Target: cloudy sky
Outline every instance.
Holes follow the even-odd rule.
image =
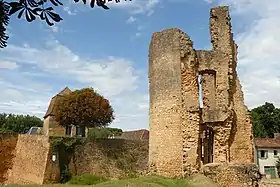
[[[0,51],[0,112],[37,115],[35,116],[42,117],[47,109],[51,97],[67,86],[72,90],[84,87],[92,87],[109,99],[115,111],[116,119],[112,125],[126,130],[148,128],[148,81],[147,77],[148,49],[152,33],[166,28],[177,27],[188,33],[197,49],[209,49],[210,43],[208,25],[210,7],[218,5],[230,5],[234,36],[239,46],[239,57],[238,70],[245,96],[245,103],[251,108],[262,104],[266,101],[273,102],[276,106],[280,106],[280,73],[278,69],[280,65],[280,0],[274,0],[267,1],[261,0],[222,0],[218,1],[204,0],[134,0],[117,4],[110,4],[111,9],[107,11],[100,8],[91,9],[87,6],[72,3],[73,0],[68,0],[63,8],[57,10],[65,20],[49,28],[44,22],[36,21],[30,24],[23,20],[17,20],[16,15],[12,19],[8,29],[10,37],[8,47]]]

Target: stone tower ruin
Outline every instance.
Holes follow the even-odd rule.
[[[178,29],[167,29],[153,34],[150,45],[149,58],[150,120],[149,161],[150,171],[165,176],[183,176],[195,173],[199,171],[202,165],[210,163],[253,163],[253,147],[252,126],[247,108],[244,103],[243,94],[236,70],[237,62],[237,46],[234,41],[231,31],[231,26],[228,6],[212,8],[210,12],[210,27],[212,50],[208,51],[204,50],[194,50],[193,43],[187,35]],[[203,106],[199,105],[199,98],[201,98]]]

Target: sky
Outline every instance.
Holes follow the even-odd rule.
[[[62,16],[64,20],[52,27],[47,26],[46,23],[38,20],[28,23],[23,19],[18,20],[16,14],[11,18],[8,30],[9,37],[8,46],[0,51],[0,112],[35,115],[42,118],[46,111],[52,97],[67,86],[72,90],[87,87],[91,87],[108,99],[115,111],[115,120],[110,126],[130,130],[149,128],[148,112],[149,106],[148,73],[148,49],[152,34],[167,28],[179,28],[190,36],[196,49],[210,49],[209,26],[209,12],[211,7],[221,5],[229,5],[234,36],[238,47],[238,71],[244,93],[245,103],[250,109],[269,101],[280,107],[280,99],[279,95],[280,87],[280,36],[280,0],[274,0],[267,1],[261,0],[143,0],[121,1],[121,3],[109,3],[110,10],[105,10],[97,7],[93,9],[80,3],[75,4],[73,0],[64,0],[64,6],[55,10]]]

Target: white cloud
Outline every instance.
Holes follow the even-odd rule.
[[[8,61],[0,61],[0,69],[8,69],[12,70],[18,68],[18,67],[17,63]]]
[[[280,104],[280,99],[279,95],[280,85],[279,73],[280,65],[280,50],[279,46],[280,40],[280,1],[276,0],[267,1],[259,0],[221,0],[213,2],[223,5],[229,5],[233,19],[236,19],[235,24],[237,24],[245,20],[247,23],[247,28],[238,33],[234,32],[236,41],[239,47],[239,53],[238,57],[239,59],[238,66],[239,74],[245,95],[245,102],[250,107],[255,107],[264,104],[265,101],[274,102],[279,108]],[[233,24],[233,32],[235,27]]]
[[[116,120],[112,125],[116,127],[120,127],[126,129],[148,128],[148,109],[144,107],[147,102],[146,93],[139,92],[139,76],[142,76],[133,67],[133,62],[122,58],[110,57],[103,59],[97,59],[87,60],[76,54],[68,48],[57,41],[52,41],[47,43],[44,47],[37,49],[27,45],[19,46],[10,45],[2,51],[0,59],[7,60],[11,60],[25,67],[36,67],[35,69],[29,68],[28,71],[20,69],[9,77],[8,74],[0,74],[0,85],[2,90],[3,96],[0,100],[0,111],[4,112],[27,113],[42,116],[45,112],[51,98],[54,95],[67,85],[59,84],[62,79],[67,82],[70,89],[78,89],[84,87],[92,87],[111,101],[112,105],[115,110]]]
[[[133,16],[131,16],[127,19],[126,23],[129,24],[134,23],[136,20],[137,19]]]
[[[155,7],[159,5],[160,3],[160,1],[158,0],[135,0],[127,1],[121,0],[120,3],[115,3],[115,1],[109,2],[107,3],[109,7],[112,7],[121,8],[125,9],[129,11],[129,13],[134,14],[148,14],[146,15],[153,14],[150,12],[153,12]]]
[[[155,7],[160,4],[160,0],[119,0],[121,1],[118,3],[114,2],[116,1],[114,0],[108,2],[108,0],[105,2],[107,2],[106,5],[110,8],[118,8],[123,9],[127,11],[131,14],[133,15],[140,14],[145,14],[149,16],[150,15],[154,12]],[[87,5],[86,10],[84,6],[78,6],[83,4],[81,0],[79,3],[74,3],[74,1],[72,0],[68,0],[64,5],[63,10],[67,12],[70,15],[74,15],[79,11],[88,11],[92,8],[89,7],[90,0],[87,1]],[[97,7],[97,5],[95,5],[95,8],[100,8],[102,7]]]

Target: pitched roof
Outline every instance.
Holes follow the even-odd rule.
[[[46,118],[51,115],[54,116],[55,114],[55,110],[58,103],[59,98],[69,94],[71,93],[71,90],[67,87],[66,87],[56,95],[53,97],[52,98],[50,102],[49,106],[45,115],[44,114],[44,118]]]
[[[280,139],[276,138],[255,138],[255,146],[261,148],[280,148]]]
[[[142,130],[128,131],[124,131],[121,136],[118,137],[118,138],[130,140],[141,140],[141,141],[145,140],[149,140],[149,131],[145,129],[140,129]]]

